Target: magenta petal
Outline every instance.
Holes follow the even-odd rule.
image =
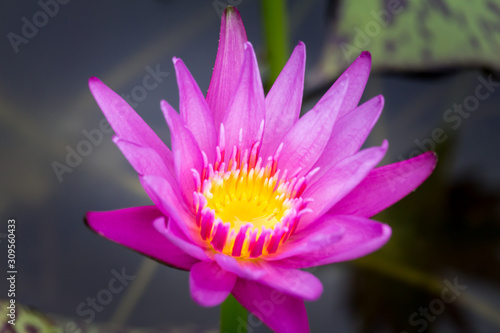
[[[235,298],[251,313],[258,318],[276,333],[306,333],[310,332],[304,301],[298,298],[284,294],[276,290],[253,281],[242,279],[238,279],[232,293]]]
[[[334,206],[329,212],[329,214],[349,214],[366,217],[370,217],[378,213],[401,199],[417,188],[425,179],[427,179],[434,169],[437,161],[436,155],[432,152],[427,152],[411,159],[373,169],[362,182]]]
[[[348,77],[344,77],[343,81],[336,86],[335,93],[331,95],[331,98],[322,100],[311,110],[302,117],[290,130],[283,139],[283,146],[279,160],[279,168],[283,170],[287,169],[290,174],[294,174],[297,169],[301,168],[305,174],[310,169],[321,155],[329,139],[343,99],[348,88],[349,82]]]
[[[383,96],[377,96],[366,102],[341,118],[337,120],[331,136],[321,156],[316,163],[314,167],[320,167],[319,172],[313,177],[318,178],[331,167],[341,160],[357,152],[363,144],[379,117],[383,109],[384,101]]]
[[[339,118],[355,108],[358,104],[361,98],[368,79],[371,67],[371,54],[365,50],[346,70],[333,85],[324,95],[321,100],[330,98],[331,95],[335,93],[336,86],[343,76],[349,76],[350,80],[350,88],[345,97],[340,111],[338,116]]]
[[[210,261],[210,259],[204,250],[186,238],[178,228],[176,224],[170,222],[173,220],[169,220],[169,223],[166,223],[164,218],[163,217],[156,219],[153,223],[155,229],[168,240],[177,247],[185,252],[190,254],[194,258],[198,259],[200,261]]]
[[[241,259],[236,259],[232,257],[223,255],[215,254],[215,261],[225,270],[233,273],[244,279],[258,281],[273,288],[293,296],[309,300],[315,300],[321,295],[323,288],[321,283],[315,276],[310,273],[294,269],[283,268],[274,263],[263,261],[257,261]]]
[[[113,137],[113,141],[119,148],[124,155],[140,176],[149,175],[159,176],[166,179],[173,186],[177,186],[177,181],[174,175],[171,174],[164,162],[152,148],[140,146],[134,143],[127,141],[116,136]]]
[[[198,262],[191,268],[190,272],[189,281],[192,298],[199,304],[203,306],[209,307],[218,305],[225,300],[232,290],[236,282],[237,278],[235,274],[222,270],[215,262]]]
[[[164,181],[168,182],[176,195],[179,196],[178,186],[177,181],[174,175],[172,175],[160,158],[152,148],[144,147],[138,145],[119,138],[116,135],[113,140],[140,176],[155,176],[164,179]],[[156,203],[156,195],[149,186],[143,186],[149,197]]]
[[[343,160],[333,167],[328,170],[325,174],[314,183],[310,185],[304,193],[304,197],[314,199],[308,206],[313,212],[304,215],[299,226],[299,230],[303,228],[311,221],[324,214],[336,203],[360,183],[373,168],[381,161],[387,150],[387,143],[385,140],[381,147],[374,147],[368,148],[358,153]]]
[[[226,146],[230,151],[233,146],[238,146],[241,137],[242,148],[250,148],[255,141],[260,140],[257,136],[261,125],[265,118],[265,104],[264,93],[259,70],[255,54],[251,44],[247,41],[246,45],[240,78],[234,96],[223,121],[225,132],[225,138]]]
[[[338,242],[334,242],[311,254],[300,255],[282,260],[279,262],[290,267],[303,268],[317,266],[356,259],[378,250],[388,241],[391,235],[391,229],[388,225],[375,221],[360,217],[344,215],[327,215],[321,223],[335,224],[344,228],[344,235]]]
[[[197,260],[180,249],[169,241],[154,228],[153,221],[158,218],[163,217],[163,213],[155,206],[143,206],[105,212],[88,212],[86,216],[86,220],[90,228],[100,235],[170,266],[185,270],[189,270]]]
[[[187,208],[174,187],[167,181],[161,177],[153,176],[144,176],[139,178],[143,186],[146,190],[155,204],[165,215],[169,217],[169,224],[176,224],[177,226],[188,239],[192,240],[198,244],[204,243],[200,240],[199,235],[195,230],[196,226],[194,221],[194,217]]]
[[[224,118],[228,105],[233,97],[240,75],[240,71],[243,60],[244,48],[244,43],[248,41],[240,14],[236,8],[232,7],[227,7],[222,16],[218,50],[211,80],[208,90],[206,99],[209,106],[212,111],[215,127],[218,132],[219,126]]]
[[[271,88],[265,99],[266,114],[265,127],[261,151],[261,155],[266,157],[273,153],[287,132],[297,121],[300,115],[304,85],[305,59],[306,61],[305,46],[302,42],[299,42],[287,63]]]
[[[176,72],[179,89],[179,105],[181,117],[185,125],[194,136],[201,150],[205,152],[209,161],[215,161],[215,156],[216,134],[212,115],[207,103],[198,85],[180,58],[174,58],[173,62]]]
[[[214,259],[218,263],[220,267],[227,271],[231,272],[237,275],[242,278],[252,280],[256,280],[262,277],[266,273],[262,268],[258,267],[250,261],[240,260],[230,256],[221,254],[215,254]]]
[[[190,205],[192,204],[192,196],[197,186],[196,182],[193,176],[193,169],[200,173],[203,167],[203,158],[199,147],[193,135],[185,125],[178,114],[166,101],[162,100],[161,107],[170,129],[173,155],[176,174],[184,196],[184,200]]]
[[[260,264],[265,268],[266,273],[262,278],[258,279],[259,282],[284,293],[307,300],[317,300],[321,295],[323,291],[323,286],[319,279],[311,273],[297,269],[285,268],[281,268],[274,264],[263,262]]]
[[[173,157],[171,152],[168,148],[156,134],[143,120],[124,99],[117,94],[95,77],[89,78],[89,85],[91,92],[108,121],[118,137],[127,141],[135,143],[141,146],[152,148],[160,157],[164,162],[168,169],[173,173]]]
[[[297,230],[285,243],[281,245],[277,253],[272,255],[269,255],[264,259],[272,261],[280,260],[286,258],[296,256],[305,256],[308,254],[314,255],[315,252],[322,251],[324,247],[341,240],[344,235],[345,229],[341,225],[328,223],[325,220],[326,214],[304,229]]]

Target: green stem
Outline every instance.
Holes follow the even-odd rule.
[[[117,326],[123,326],[136,306],[140,298],[149,284],[155,271],[158,266],[158,263],[148,258],[143,258],[139,269],[136,276],[127,289],[123,297],[120,301],[111,319],[112,323]]]
[[[221,308],[221,318],[220,333],[247,333],[247,321],[248,313],[246,309],[231,295],[229,295],[226,300],[222,303]]]
[[[284,66],[288,58],[288,43],[289,39],[288,22],[288,18],[286,10],[286,5],[284,0],[261,0],[261,5],[263,18],[267,52],[268,52],[268,62],[270,69],[270,75],[268,85],[270,87],[276,79]]]

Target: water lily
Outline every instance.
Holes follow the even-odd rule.
[[[164,100],[160,104],[171,132],[170,150],[123,99],[96,78],[91,78],[89,84],[92,93],[116,134],[113,140],[138,173],[140,182],[155,205],[104,212],[89,212],[86,217],[90,227],[103,236],[173,267],[189,271],[191,297],[202,306],[217,306],[231,294],[246,308],[276,332],[309,332],[304,300],[315,300],[322,294],[322,284],[314,275],[300,269],[358,258],[379,249],[392,235],[389,226],[369,218],[410,193],[430,175],[436,163],[434,153],[427,153],[398,163],[377,167],[388,147],[386,140],[379,146],[359,150],[380,115],[384,101],[380,95],[358,106],[369,75],[371,60],[369,53],[362,53],[310,111],[300,118],[305,66],[305,45],[299,42],[269,93],[265,96],[252,43],[248,42],[241,18],[236,9],[229,7],[222,18],[219,48],[206,99],[182,60],[173,58],[180,96],[180,115]]]

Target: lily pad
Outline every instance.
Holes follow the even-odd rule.
[[[415,72],[420,71],[428,72],[445,70],[460,67],[479,67],[494,70],[500,69],[500,61],[498,57],[500,49],[500,1],[496,0],[471,1],[463,0],[360,0],[356,1],[333,1],[336,5],[332,6],[333,14],[319,64],[310,77],[310,85],[317,86],[334,79],[365,49],[372,53],[374,70]]]
[[[73,319],[57,315],[48,315],[30,307],[15,302],[15,320],[9,324],[10,317],[7,315],[10,311],[8,308],[10,301],[0,299],[0,333],[213,333],[217,332],[216,330],[202,329],[194,325],[183,327],[139,328],[119,327],[110,323],[92,323],[88,324],[81,318]]]
[[[54,321],[38,311],[31,309],[16,302],[12,306],[9,300],[0,300],[0,332],[11,333],[21,332],[46,333],[63,333],[62,329],[57,327]],[[11,312],[9,306],[14,310],[10,317]]]

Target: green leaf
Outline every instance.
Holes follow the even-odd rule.
[[[64,331],[59,327],[49,318],[43,314],[37,311],[20,304],[17,302],[11,303],[10,300],[0,300],[0,332],[29,332],[52,333],[61,333]],[[15,315],[8,307],[15,309]]]
[[[313,87],[334,79],[364,50],[371,51],[373,58],[373,69],[378,70],[401,71],[427,71],[441,70],[463,66],[472,67],[486,67],[492,69],[500,69],[498,54],[500,50],[500,1],[434,0],[359,0],[338,2],[329,30],[319,66],[315,70],[310,79]]]

